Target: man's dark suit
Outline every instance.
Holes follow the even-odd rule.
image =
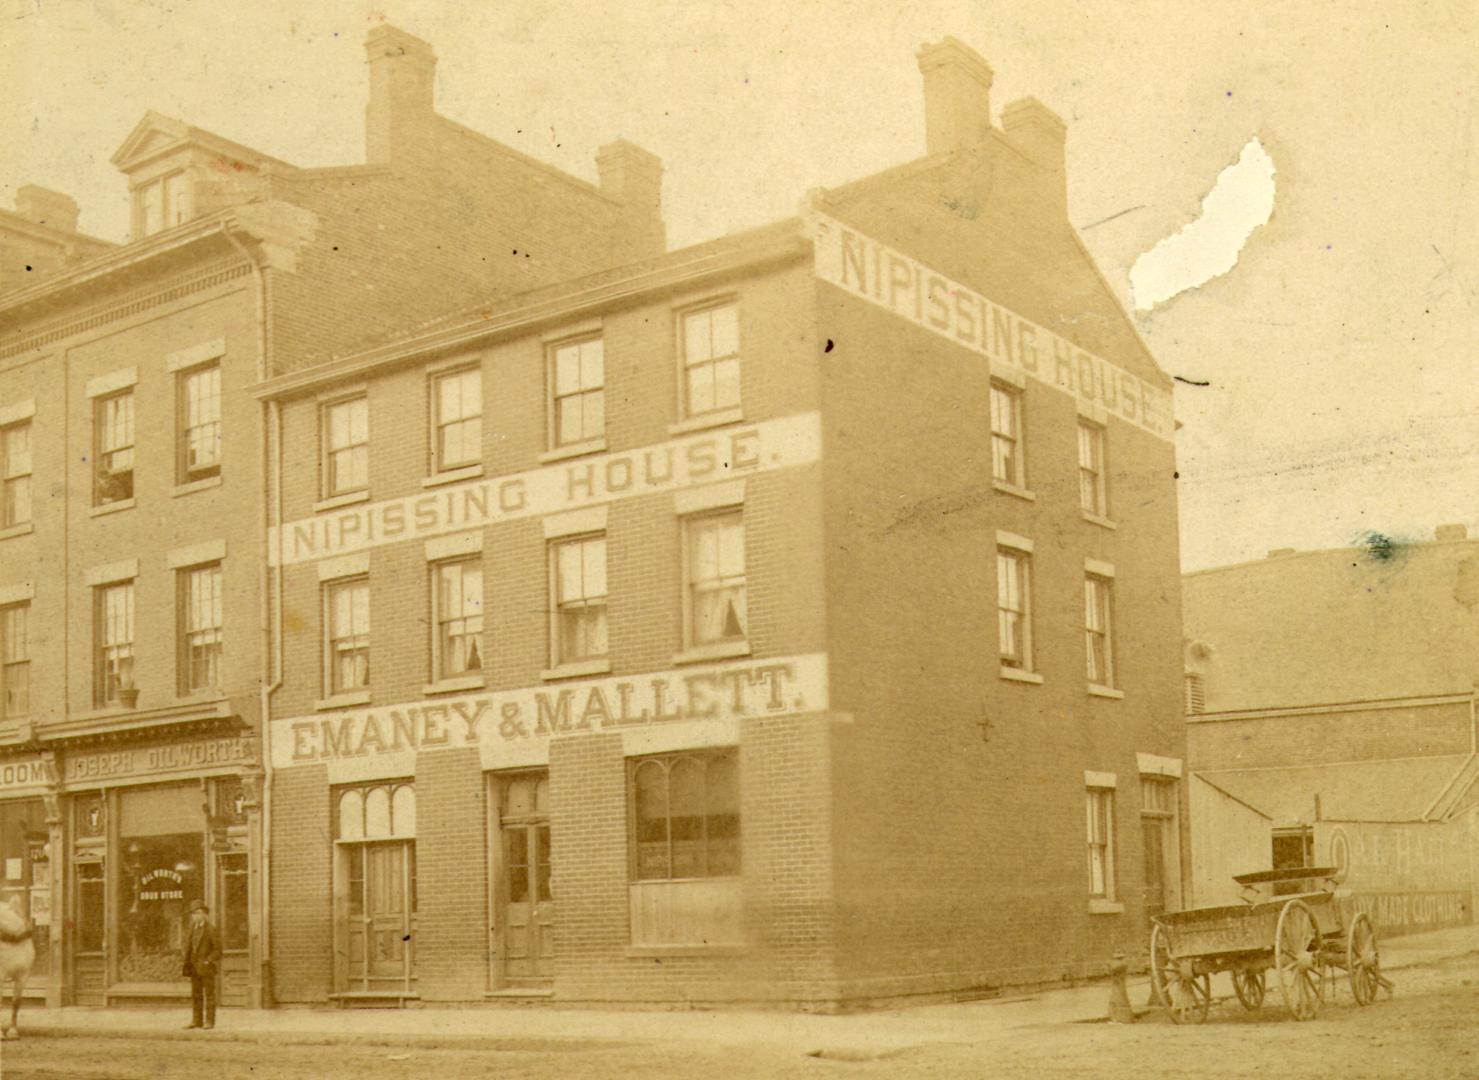
[[[188,929],[184,948],[183,973],[191,978],[192,994],[193,1026],[213,1027],[216,1008],[216,978],[221,952],[215,929],[208,920],[198,925],[192,924]]]

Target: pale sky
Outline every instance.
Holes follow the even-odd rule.
[[[1225,273],[1133,317],[1166,372],[1210,386],[1177,385],[1183,563],[1188,569],[1260,557],[1270,548],[1339,546],[1370,530],[1421,540],[1440,522],[1465,522],[1479,534],[1479,196],[1474,189],[1479,16],[1470,2],[1239,3],[984,0],[598,4],[594,3],[221,0],[0,0],[0,206],[25,182],[64,190],[80,201],[84,230],[122,240],[126,222],[125,184],[107,160],[148,108],[169,114],[305,167],[363,161],[364,32],[381,17],[431,41],[438,55],[438,111],[592,181],[596,148],[621,135],[663,157],[670,243],[682,245],[794,214],[803,195],[921,155],[924,123],[915,48],[950,33],[980,51],[996,71],[992,107],[1031,93],[1068,122],[1069,214],[1127,309],[1135,260],[1197,219],[1218,178],[1256,137],[1277,173],[1274,209]]]

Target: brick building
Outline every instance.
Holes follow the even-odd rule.
[[[257,389],[271,414],[269,588],[282,684],[271,699],[264,763],[271,769],[272,991],[280,1002],[450,1000],[549,995],[562,1000],[757,1000],[823,1004],[1098,974],[1116,949],[1141,950],[1148,915],[1180,900],[1181,634],[1170,388],[1066,220],[1062,122],[1034,99],[1015,102],[991,125],[988,66],[949,38],[922,50],[928,155],[892,170],[810,196],[798,219],[500,298],[385,345],[273,376]]]
[[[1197,904],[1222,902],[1236,894],[1230,874],[1276,866],[1339,865],[1356,901],[1385,932],[1401,933],[1471,922],[1474,854],[1479,828],[1479,755],[1475,754],[1479,627],[1479,544],[1462,525],[1446,525],[1426,542],[1373,537],[1358,547],[1316,551],[1275,550],[1266,559],[1188,574],[1183,585],[1187,650],[1190,828]]]
[[[19,190],[16,212],[0,211],[0,692],[0,890],[43,928],[33,989],[54,1004],[169,999],[189,992],[179,977],[178,949],[185,904],[201,896],[214,908],[224,937],[223,1002],[263,1001],[268,888],[259,720],[282,675],[266,630],[274,614],[266,579],[264,463],[279,451],[269,414],[248,388],[472,303],[662,251],[657,160],[624,141],[601,150],[599,186],[570,177],[435,114],[432,99],[433,54],[425,43],[391,27],[370,32],[365,164],[303,169],[169,117],[148,113],[113,155],[133,197],[132,239],[115,246],[77,232],[77,207],[68,197],[31,186]]]

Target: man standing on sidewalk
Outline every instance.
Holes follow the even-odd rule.
[[[215,929],[207,919],[207,907],[201,899],[192,900],[189,908],[191,923],[185,943],[183,962],[183,973],[191,978],[193,1019],[186,1029],[213,1029],[216,1007],[216,985],[217,967],[221,953]]]

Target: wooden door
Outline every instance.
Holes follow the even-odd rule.
[[[1162,914],[1166,908],[1166,890],[1165,823],[1157,817],[1143,817],[1142,821],[1144,842],[1144,902],[1147,919]]]
[[[552,982],[554,949],[554,910],[551,886],[551,835],[548,817],[548,779],[544,773],[530,773],[504,779],[499,827],[501,840],[499,895],[503,898],[501,983],[512,986],[544,986]]]
[[[414,845],[409,841],[346,845],[346,887],[343,939],[345,943],[345,985],[340,989],[352,992],[408,989],[413,976],[412,936],[414,925]]]
[[[250,987],[248,885],[247,856],[245,852],[217,853],[216,908],[218,912],[218,930],[222,951],[220,970],[219,1001],[221,1005],[246,1007],[249,1003]]]

